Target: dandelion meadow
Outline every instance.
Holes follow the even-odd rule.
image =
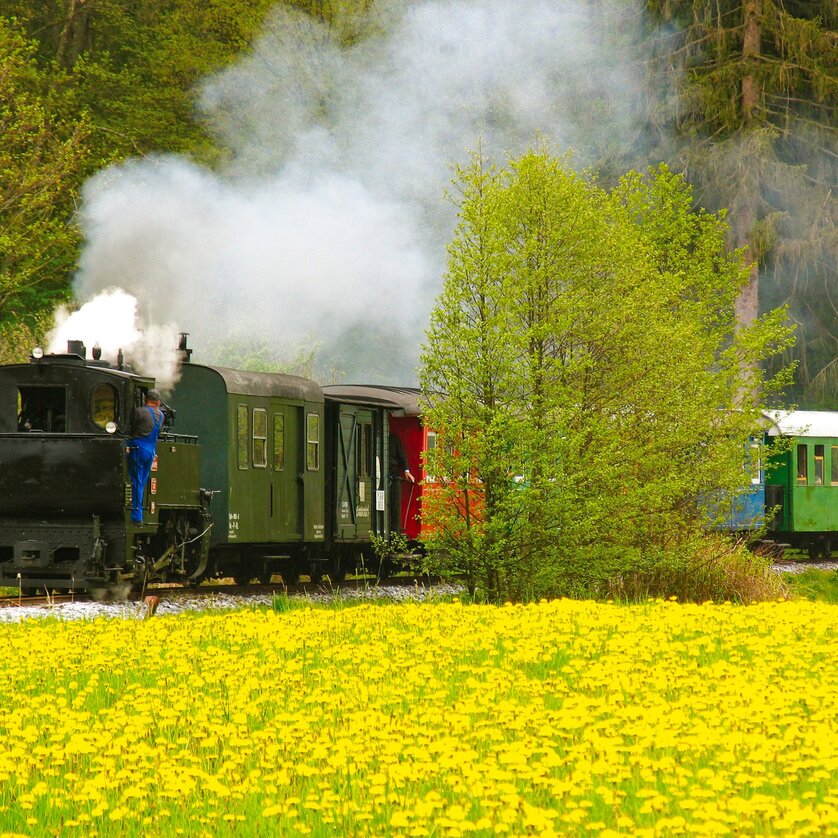
[[[0,627],[4,664],[0,677],[0,831],[30,835],[249,834],[521,835],[834,834],[838,831],[838,737],[836,730],[838,609],[804,601],[745,606],[656,603],[632,607],[567,600],[523,606],[474,606],[457,603],[377,605],[158,617],[142,622],[97,619],[89,622],[30,621]]]

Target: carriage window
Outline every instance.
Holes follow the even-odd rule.
[[[311,413],[307,415],[306,429],[307,427],[306,444],[306,461],[308,470],[319,470],[319,447],[320,443],[319,434],[319,425],[320,419],[319,415]]]
[[[422,464],[425,469],[427,469],[428,458],[430,457],[437,446],[437,433],[434,431],[427,431],[426,453],[423,456]],[[425,479],[428,483],[436,482],[436,478],[428,475],[426,470]],[[434,468],[438,467],[436,464]]]
[[[253,413],[253,444],[252,463],[254,467],[263,468],[267,467],[267,410],[264,409],[254,408]]]
[[[248,423],[248,409],[246,405],[238,405],[237,410],[237,450],[238,468],[242,470],[247,469],[249,460],[248,455],[249,432]]]
[[[831,481],[832,485],[838,485],[838,446],[831,446]]]
[[[808,460],[807,445],[797,445],[797,483],[803,485],[808,484]]]
[[[108,422],[117,422],[117,389],[108,383],[100,383],[93,387],[91,392],[90,415],[93,422],[97,427],[104,429]]]
[[[358,437],[356,453],[357,459],[356,466],[357,476],[360,478],[369,478],[371,474],[372,427],[370,424],[360,424],[357,429]]]
[[[66,389],[62,387],[33,387],[25,386],[18,389],[18,431],[26,432],[31,431],[38,431],[50,433],[61,433],[66,432]]]
[[[273,418],[274,431],[273,446],[273,468],[277,471],[282,471],[284,468],[285,428],[284,415],[280,414],[275,414]]]
[[[760,448],[758,444],[752,443],[750,446],[750,453],[748,459],[748,464],[750,469],[752,485],[760,485],[764,480],[764,476],[761,465]]]
[[[814,452],[815,480],[815,485],[822,486],[824,483],[824,455],[825,449],[824,445],[814,445]]]

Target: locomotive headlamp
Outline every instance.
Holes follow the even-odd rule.
[[[31,354],[34,359],[39,360],[43,358],[45,354],[43,348],[38,346],[33,349]]]
[[[115,422],[112,421],[108,421],[105,426],[105,430],[110,434],[114,434],[117,430],[117,426]]]

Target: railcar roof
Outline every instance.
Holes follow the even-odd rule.
[[[420,403],[421,392],[420,388],[399,387],[380,385],[361,385],[340,384],[323,386],[322,390],[327,400],[341,401],[345,402],[369,405],[381,406],[394,411],[399,411],[408,416],[417,416],[421,414]]]
[[[319,386],[315,381],[299,376],[277,373],[245,371],[216,366],[193,364],[191,362],[182,366],[183,375],[187,375],[189,367],[209,369],[216,373],[224,382],[227,392],[231,394],[271,397],[281,397],[313,402],[323,402],[323,396]]]
[[[777,411],[768,411],[764,414],[769,421],[768,435],[772,436],[834,438],[838,438],[838,412],[822,411]]]

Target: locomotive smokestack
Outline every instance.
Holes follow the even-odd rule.
[[[117,361],[117,368],[121,370],[124,368],[124,354],[121,348],[118,350]]]
[[[68,340],[67,345],[67,353],[70,355],[76,354],[83,359],[86,358],[86,348],[83,342],[79,340]]]
[[[188,333],[180,333],[180,337],[178,347],[178,352],[181,362],[188,363],[191,359],[192,349],[188,348],[187,343]]]
[[[101,359],[102,351],[101,347],[97,342],[92,349],[92,358],[97,361]]]

